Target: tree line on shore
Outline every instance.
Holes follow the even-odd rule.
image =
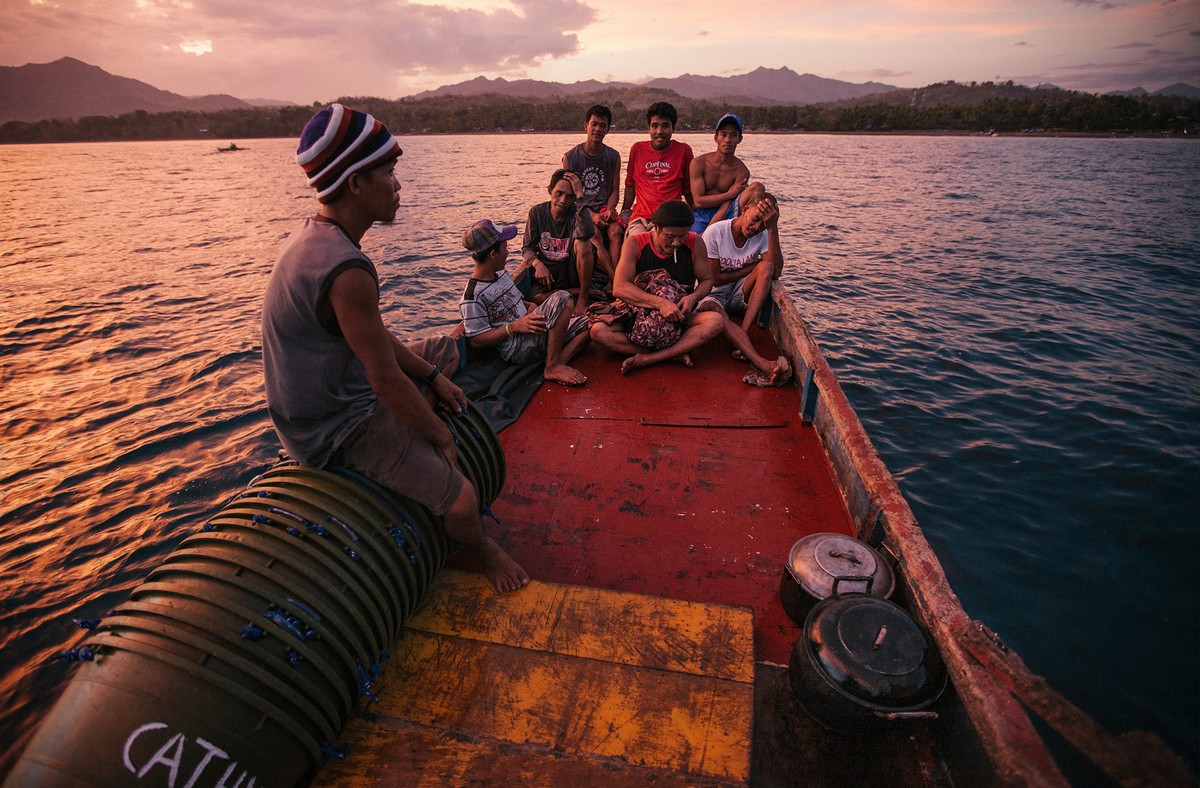
[[[587,107],[602,102],[613,109],[615,131],[633,131],[645,129],[644,108],[658,99],[672,102],[680,112],[679,130],[709,130],[711,122],[728,110],[741,115],[748,130],[763,132],[1026,132],[1191,134],[1200,116],[1200,100],[1165,96],[1110,96],[1008,85],[961,85],[951,82],[918,89],[829,104],[763,106],[690,99],[670,91],[614,90],[570,98],[530,99],[495,94],[438,96],[416,99],[343,98],[338,100],[377,116],[395,134],[507,132],[563,132],[580,130]],[[318,104],[313,106],[265,107],[207,112],[134,112],[115,117],[103,116],[29,122],[13,121],[0,126],[0,143],[211,139],[216,141],[296,136]]]

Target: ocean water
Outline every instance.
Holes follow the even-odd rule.
[[[1186,140],[879,136],[750,136],[739,152],[780,201],[787,284],[886,463],[897,478],[969,614],[987,623],[1054,687],[1113,731],[1154,730],[1194,765],[1200,757],[1200,519],[1200,146]],[[241,153],[221,154],[202,141],[0,147],[0,500],[0,750],[7,750],[36,724],[71,671],[53,656],[83,639],[72,621],[100,618],[212,511],[275,458],[278,448],[262,404],[257,310],[266,278],[285,235],[314,207],[286,140],[252,140]],[[363,245],[382,271],[385,318],[399,333],[413,337],[455,322],[457,298],[469,269],[458,245],[462,230],[478,217],[521,223],[575,134],[406,137],[400,168],[402,208],[396,225],[372,229]],[[680,135],[700,153],[713,147],[708,135]],[[623,155],[640,133],[609,137]]]

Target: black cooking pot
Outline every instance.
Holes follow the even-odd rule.
[[[849,733],[867,732],[890,720],[937,717],[935,712],[925,710],[942,694],[947,678],[943,662],[923,629],[906,612],[893,603],[864,594],[835,595],[816,604],[808,614],[803,633],[793,648],[789,670],[793,693],[807,713],[828,729]]]
[[[845,535],[833,533],[819,533],[803,537],[792,546],[780,580],[779,598],[785,610],[795,623],[802,626],[812,608],[817,602],[837,594],[856,592],[883,599],[889,598],[895,587],[895,576],[887,562],[877,552],[864,542]]]

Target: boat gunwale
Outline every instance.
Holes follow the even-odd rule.
[[[885,543],[887,551],[895,558],[908,593],[911,610],[935,641],[954,687],[996,777],[1001,784],[1065,785],[1069,784],[1022,706],[984,665],[973,657],[960,640],[975,623],[966,613],[893,476],[883,462],[785,287],[777,281],[772,290],[771,332],[779,348],[792,359],[796,372],[794,383],[800,390],[802,412],[813,404],[804,402],[806,381],[811,373],[817,399],[811,419],[833,468],[860,538],[875,545]]]

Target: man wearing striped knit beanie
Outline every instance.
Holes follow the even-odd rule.
[[[302,131],[296,157],[320,203],[319,211],[290,236],[269,278],[262,313],[263,359],[268,411],[283,446],[294,460],[316,467],[335,465],[351,468],[442,516],[449,537],[478,552],[486,573],[498,591],[512,591],[529,583],[528,574],[483,530],[476,491],[457,469],[455,443],[449,428],[434,410],[461,411],[467,398],[450,379],[460,364],[456,341],[444,336],[405,344],[387,330],[379,311],[378,271],[359,246],[364,233],[376,222],[392,223],[400,204],[395,169],[402,149],[382,123],[369,115],[336,103],[315,113]]]

